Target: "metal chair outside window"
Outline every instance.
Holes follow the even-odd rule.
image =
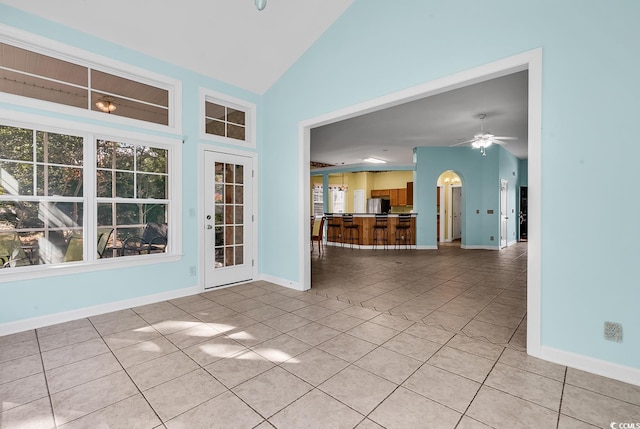
[[[385,249],[388,249],[388,214],[375,214],[375,223],[372,230],[373,240],[372,239],[374,250],[380,242],[384,243]]]

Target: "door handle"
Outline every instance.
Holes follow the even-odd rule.
[[[206,226],[208,230],[213,229],[213,226],[212,225],[208,225]]]

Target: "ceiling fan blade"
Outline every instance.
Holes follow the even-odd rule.
[[[463,145],[471,143],[475,141],[477,139],[473,138],[475,139],[472,139],[464,141],[454,144],[447,146],[450,147],[454,147]]]
[[[518,138],[516,137],[497,136],[494,136],[494,139],[507,141],[508,140],[518,140]]]
[[[496,139],[494,139],[493,138],[492,143],[503,145],[504,145],[508,144],[508,142]]]

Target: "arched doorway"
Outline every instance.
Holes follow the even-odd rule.
[[[463,187],[461,178],[457,173],[452,170],[446,170],[438,178],[437,183],[436,204],[437,222],[436,226],[437,230],[437,243],[456,243],[460,245],[462,238],[462,223],[463,219],[462,200]]]

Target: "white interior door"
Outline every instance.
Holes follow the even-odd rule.
[[[501,180],[500,195],[500,248],[503,248],[507,246],[507,242],[508,236],[507,237],[508,211],[508,181],[505,180]]]
[[[461,239],[461,231],[462,209],[462,187],[451,187],[452,195],[452,212],[453,216],[452,227],[452,239],[454,240]]]
[[[354,190],[354,213],[366,213],[365,200],[364,195],[365,197],[365,191],[363,190]]]
[[[206,151],[205,156],[204,217],[204,287],[208,288],[251,280],[253,275],[252,246],[252,188],[252,159],[249,157]]]

